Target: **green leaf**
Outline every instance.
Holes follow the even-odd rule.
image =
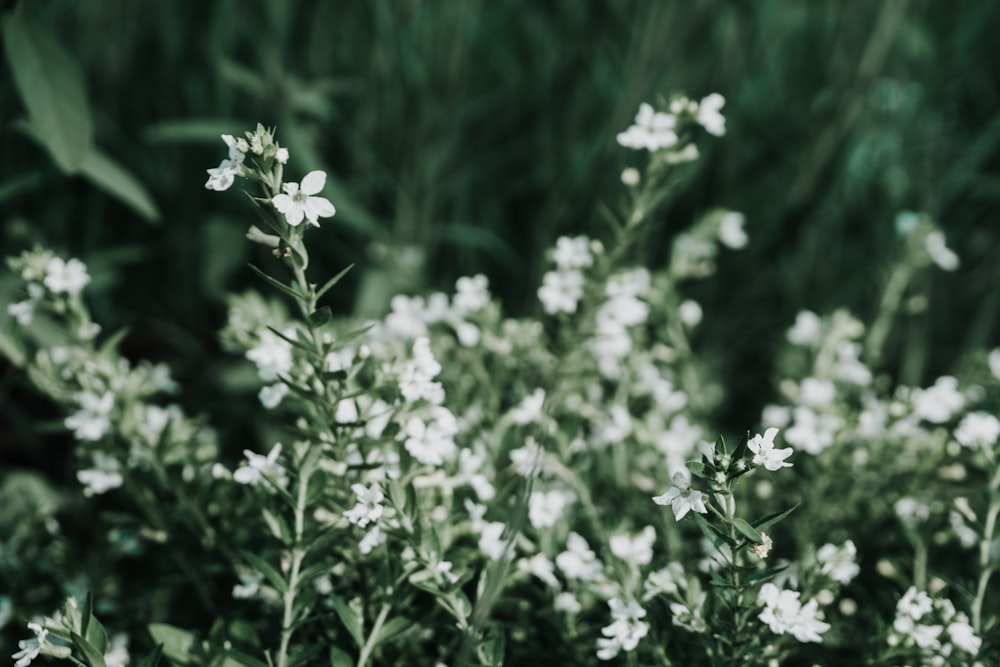
[[[414,626],[414,622],[408,618],[400,616],[391,619],[383,625],[376,640],[376,644],[380,645],[391,641]]]
[[[355,265],[352,263],[329,280],[320,288],[316,295],[317,300],[321,298],[328,291],[340,281]]]
[[[85,638],[74,632],[70,635],[74,646],[84,657],[85,664],[91,667],[107,667],[102,652]]]
[[[330,646],[330,667],[354,667],[354,660],[344,651],[334,646]]]
[[[363,646],[365,642],[361,621],[345,601],[340,596],[332,595],[330,599],[338,616],[345,628],[352,637],[359,648]]]
[[[316,329],[324,327],[332,321],[333,317],[332,312],[329,306],[322,306],[309,316],[309,321],[311,326]]]
[[[279,572],[264,560],[258,556],[242,548],[240,551],[244,558],[252,564],[258,571],[262,573],[275,588],[283,595],[287,591],[287,584]]]
[[[291,533],[286,521],[281,517],[273,513],[269,510],[265,508],[263,511],[263,517],[271,532],[274,537],[282,542],[286,546],[292,545]]]
[[[166,624],[154,623],[147,627],[154,641],[162,646],[162,652],[167,656],[169,660],[183,664],[191,663],[191,651],[195,643],[195,637],[191,632]]]
[[[123,203],[149,222],[159,222],[160,213],[152,197],[142,184],[124,168],[94,146],[79,165],[81,175],[103,190]]]
[[[763,539],[758,531],[753,528],[748,522],[741,518],[736,518],[733,522],[734,527],[741,533],[756,544],[760,544]]]
[[[695,512],[691,512],[694,518],[696,523],[703,533],[718,549],[723,543],[731,547],[735,546],[732,539],[718,528],[710,523],[702,514]]]
[[[233,649],[226,650],[226,656],[241,664],[250,667],[272,667],[267,663],[242,652]]]
[[[158,664],[163,654],[163,644],[157,644],[153,651],[140,663],[138,667],[157,667]]]
[[[288,667],[297,667],[300,665],[311,664],[311,659],[322,650],[324,644],[316,643],[299,650],[290,656],[288,662]]]
[[[796,503],[795,505],[786,510],[768,515],[758,520],[751,522],[751,524],[755,529],[760,530],[768,527],[784,519],[797,509],[800,503]]]
[[[302,297],[296,290],[289,286],[282,283],[269,275],[259,268],[252,264],[248,264],[249,268],[255,273],[275,288],[296,300],[300,300]]]
[[[198,118],[192,119],[160,122],[147,127],[143,133],[146,140],[152,143],[213,143],[218,147],[220,158],[224,155],[226,149],[221,140],[221,134],[235,134],[232,128],[244,126],[244,122],[233,119],[220,119]]]
[[[505,650],[505,637],[502,629],[502,625],[498,623],[492,623],[487,631],[484,642],[482,647],[484,655],[489,663],[490,667],[500,667],[504,664]]]
[[[8,12],[3,16],[2,27],[6,55],[16,87],[24,104],[36,135],[63,173],[72,173],[78,170],[92,148],[93,128],[81,71],[75,59],[65,50],[49,28],[24,12]]]
[[[103,655],[107,652],[108,642],[108,637],[105,629],[97,618],[92,615],[85,631],[85,636],[88,642],[93,645],[98,652]]]

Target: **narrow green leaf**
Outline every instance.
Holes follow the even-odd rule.
[[[758,531],[753,528],[748,522],[741,518],[736,518],[733,523],[734,527],[741,533],[756,544],[760,544],[763,539]]]
[[[159,122],[149,126],[144,130],[143,135],[146,140],[152,143],[215,143],[219,149],[220,159],[224,154],[225,147],[220,139],[222,134],[233,134],[233,128],[245,126],[244,122],[233,119],[218,119],[196,118],[192,119]]]
[[[71,635],[72,642],[75,648],[83,655],[85,663],[89,667],[107,667],[104,659],[103,652],[99,651],[96,647],[83,637],[74,632]]]
[[[795,505],[784,511],[768,515],[758,520],[751,522],[751,524],[755,529],[760,530],[768,527],[784,519],[797,509],[800,503],[796,503]]]
[[[316,329],[322,328],[331,322],[333,318],[332,312],[329,306],[322,306],[309,316],[309,321],[311,326]]]
[[[710,523],[702,514],[695,512],[691,512],[694,518],[696,523],[703,533],[718,549],[723,543],[731,547],[735,546],[732,539],[718,528]]]
[[[301,338],[297,337],[293,338],[272,327],[267,327],[270,331],[287,342],[294,347],[300,349],[309,354],[314,356],[318,354],[318,352],[312,342],[312,341],[305,337]]]
[[[80,611],[80,632],[82,636],[87,637],[90,622],[93,617],[93,601],[92,594],[89,590],[85,597],[83,605]]]
[[[316,296],[317,300],[321,298],[347,274],[355,265],[352,263],[329,280],[319,289]]]
[[[388,643],[415,625],[411,619],[404,617],[394,617],[385,623],[382,627],[376,640],[377,645]]]
[[[98,619],[91,614],[90,621],[87,625],[85,636],[89,643],[94,646],[97,651],[102,655],[106,654],[108,647],[108,636],[105,629]]]
[[[275,588],[283,595],[287,591],[287,584],[279,572],[262,558],[242,548],[240,552],[258,571],[262,573]]]
[[[139,667],[157,667],[163,654],[163,644],[157,644],[153,651],[139,664]]]
[[[230,649],[226,651],[226,656],[239,663],[248,667],[271,667],[268,663],[253,657],[247,654],[234,649]]]
[[[354,640],[359,648],[363,646],[365,641],[363,634],[362,625],[360,620],[355,613],[341,597],[334,595],[330,598],[335,610],[345,628]]]
[[[99,354],[103,355],[107,355],[115,350],[120,342],[122,341],[129,332],[127,327],[118,330],[103,342],[99,349]]]
[[[311,664],[311,659],[319,653],[323,648],[323,644],[319,643],[315,643],[300,650],[292,654],[289,658],[288,663],[288,667],[297,667],[300,665]]]
[[[152,197],[141,182],[115,161],[94,146],[79,165],[80,174],[103,190],[123,203],[149,222],[159,222],[160,213]]]
[[[162,652],[170,660],[182,664],[187,664],[191,662],[191,651],[195,643],[195,637],[191,632],[166,624],[157,623],[148,625],[148,629],[154,641],[162,646]]]
[[[299,300],[303,297],[293,288],[280,282],[252,264],[248,264],[249,268],[260,277],[277,289],[296,300]]]
[[[63,172],[72,173],[78,170],[91,149],[93,129],[82,73],[76,61],[63,47],[47,26],[38,21],[25,12],[6,12],[2,19],[4,48],[15,85],[26,108],[37,137]]]
[[[354,667],[354,660],[347,653],[335,646],[330,646],[330,667]]]

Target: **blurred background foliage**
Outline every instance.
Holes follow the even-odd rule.
[[[511,315],[539,312],[535,291],[544,268],[544,250],[563,234],[607,235],[602,207],[614,211],[625,196],[618,174],[642,157],[615,145],[615,134],[629,124],[641,101],[665,100],[675,90],[697,98],[716,91],[726,96],[727,137],[701,143],[703,157],[657,213],[657,233],[633,258],[654,267],[666,263],[672,237],[714,206],[745,212],[751,241],[746,250],[721,255],[716,278],[685,288],[706,310],[697,343],[730,390],[719,424],[737,433],[751,426],[774,386],[772,352],[800,308],[828,311],[843,304],[867,320],[878,308],[881,287],[899,249],[892,222],[900,210],[926,211],[942,226],[963,264],[955,274],[927,273],[920,288],[932,298],[895,329],[885,368],[899,380],[917,384],[953,367],[964,351],[997,343],[1000,240],[996,217],[1000,195],[1000,43],[1000,3],[984,1],[753,0],[538,2],[534,0],[374,0],[362,2],[240,1],[33,0],[5,3],[5,58],[11,58],[11,22],[30,20],[57,43],[80,74],[85,96],[73,107],[89,116],[94,145],[112,166],[103,180],[84,169],[70,174],[22,122],[32,111],[17,90],[10,61],[0,79],[0,248],[6,257],[39,242],[86,260],[95,279],[89,297],[107,332],[127,325],[126,354],[171,363],[192,410],[216,412],[219,427],[257,401],[250,391],[240,407],[219,389],[229,363],[216,342],[228,292],[259,286],[245,266],[269,258],[242,238],[252,216],[242,197],[205,191],[206,170],[225,156],[219,135],[269,124],[291,152],[290,180],[316,168],[329,172],[327,195],[339,209],[311,243],[317,281],[354,261],[358,266],[332,297],[340,313],[379,317],[395,292],[448,291],[458,276],[484,272]],[[8,368],[0,383],[0,457],[30,459],[39,409],[18,390],[24,383]],[[0,281],[3,305],[12,298],[5,278]]]

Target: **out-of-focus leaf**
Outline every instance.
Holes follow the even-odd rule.
[[[248,122],[232,119],[193,119],[187,120],[167,121],[155,124],[145,128],[144,136],[147,141],[154,143],[214,143],[218,141],[220,160],[226,155],[226,148],[221,139],[221,135],[226,134],[241,136],[243,130],[252,128]]]
[[[194,635],[188,631],[166,624],[149,624],[148,629],[155,642],[163,645],[163,653],[172,661],[182,664],[188,664],[192,658],[190,654],[195,642]]]
[[[85,157],[80,167],[81,174],[93,183],[132,209],[149,222],[157,222],[161,216],[151,196],[139,181],[103,152],[94,147]]]
[[[92,147],[93,129],[81,71],[73,58],[64,49],[46,26],[25,13],[7,13],[2,20],[5,53],[17,88],[39,140],[63,172],[72,173],[81,168]]]

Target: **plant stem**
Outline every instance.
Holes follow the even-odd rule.
[[[976,633],[981,636],[982,626],[982,609],[989,580],[997,567],[990,565],[990,553],[997,522],[1000,511],[1000,497],[997,492],[1000,487],[1000,466],[995,471],[990,483],[990,504],[987,514],[982,539],[979,546],[979,563],[981,570],[978,582],[976,596],[973,601],[971,610],[973,627]]]
[[[304,529],[306,498],[310,475],[299,475],[295,512],[295,528],[294,543],[292,549],[292,558],[285,592],[283,596],[283,611],[281,637],[281,641],[275,667],[286,667],[288,662],[288,649],[294,629],[294,604],[299,583],[301,568],[306,552],[302,544]]]
[[[371,654],[377,643],[378,637],[391,609],[391,604],[383,604],[372,628],[367,640],[361,650],[357,664],[357,667],[365,667]]]

